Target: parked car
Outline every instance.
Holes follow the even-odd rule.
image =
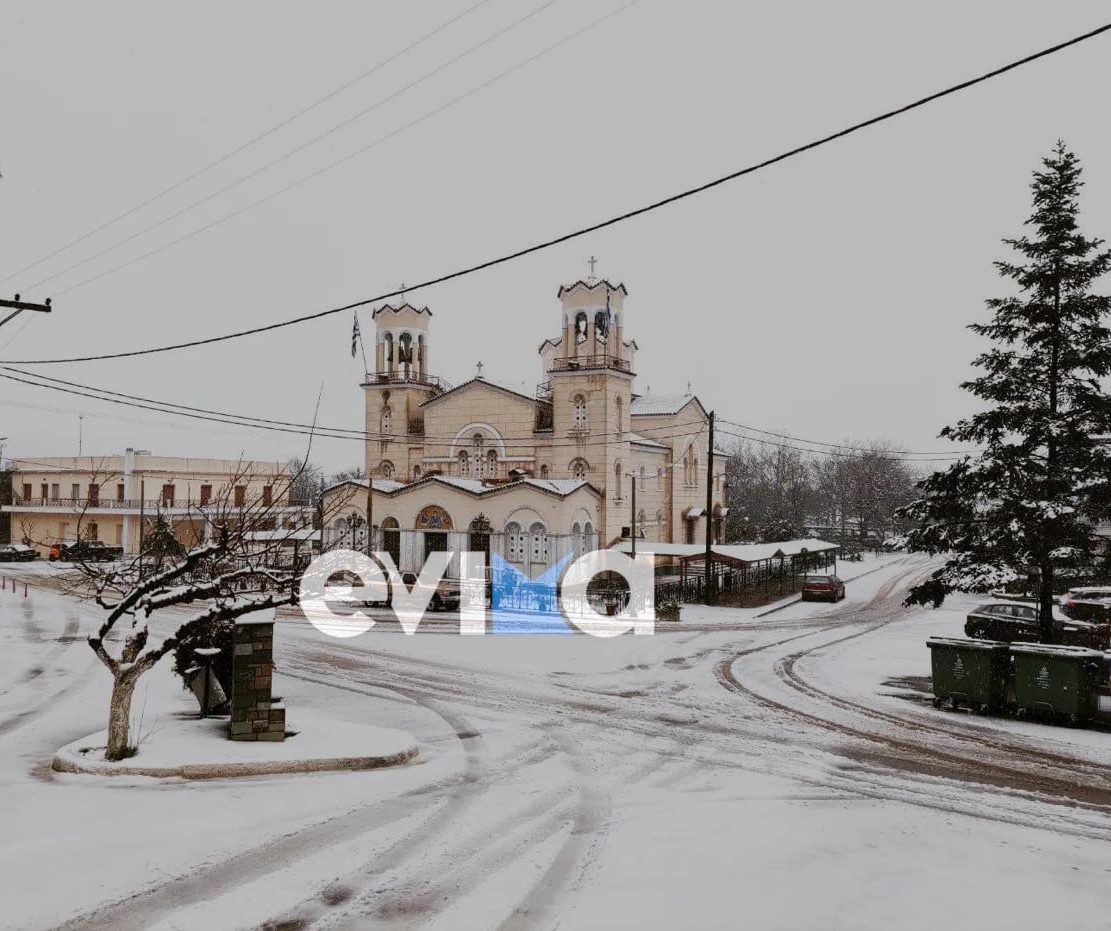
[[[122,546],[112,546],[96,540],[88,541],[66,541],[54,544],[51,548],[49,554],[49,559],[56,560],[93,562],[98,561],[110,561],[121,558],[123,554]]]
[[[14,544],[0,545],[0,562],[29,561],[37,559],[39,554],[33,547],[20,543]]]
[[[1004,602],[981,605],[966,616],[965,633],[969,638],[1008,642],[1037,642],[1040,637],[1040,629],[1037,605]],[[1107,649],[1111,635],[1111,625],[1054,617],[1054,642],[1065,645],[1083,646],[1103,650]]]
[[[351,598],[356,602],[367,605],[382,605],[388,607],[392,604],[393,592],[392,585],[381,578],[372,578],[368,585],[354,573],[345,571],[337,574],[332,578],[337,582],[342,582],[351,586]],[[439,581],[429,601],[429,611],[447,611],[458,610],[461,600],[461,580],[444,577]],[[418,577],[414,572],[403,572],[400,579],[408,590],[417,583]]]
[[[1111,622],[1111,586],[1091,586],[1071,589],[1060,600],[1061,611],[1070,619],[1086,621]]]
[[[801,591],[801,600],[805,601],[818,600],[827,600],[834,603],[845,598],[845,587],[844,582],[834,575],[808,575],[804,579]]]

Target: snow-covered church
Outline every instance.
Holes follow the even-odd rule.
[[[625,285],[591,277],[558,288],[558,334],[539,343],[542,379],[533,395],[481,375],[452,387],[432,372],[432,310],[405,302],[375,308],[373,364],[365,379],[366,473],[374,479],[369,497],[366,481],[341,483],[326,490],[326,512],[339,514],[325,529],[325,544],[365,545],[368,502],[377,547],[392,552],[399,567],[419,568],[430,549],[494,549],[533,578],[567,554],[612,544],[631,534],[635,521],[637,539],[671,542],[702,542],[708,520],[719,539],[724,511],[724,460],[715,465],[712,512],[706,513],[707,413],[696,396],[641,396],[636,389],[636,343],[629,335]]]

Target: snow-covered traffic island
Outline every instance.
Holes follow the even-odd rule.
[[[149,733],[142,737],[137,754],[120,761],[105,760],[106,730],[71,742],[54,754],[52,766],[55,771],[110,776],[126,775],[165,778],[205,779],[347,770],[373,769],[408,762],[419,752],[414,737],[402,731],[353,722],[339,724],[317,711],[306,711],[298,715],[296,728],[285,741],[230,741],[227,718],[199,718],[194,711],[172,706],[154,715]],[[178,705],[193,704],[182,700]]]

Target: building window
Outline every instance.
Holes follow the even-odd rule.
[[[22,496],[25,501],[30,501],[32,497],[32,487],[31,483],[23,483],[22,488]]]
[[[115,537],[114,542],[117,545],[121,545],[123,542],[123,529],[122,524],[116,524],[114,532]]]
[[[592,523],[588,521],[585,524],[583,530],[583,546],[584,550],[591,550],[595,548],[594,532]]]
[[[164,505],[173,506],[175,499],[175,486],[172,484],[164,484],[162,487],[162,502]]]
[[[380,431],[383,435],[389,435],[392,431],[392,411],[389,405],[384,405],[381,412]]]
[[[589,470],[589,466],[585,460],[581,458],[577,458],[571,462],[569,469],[575,479],[586,480],[587,474]]]
[[[663,514],[661,509],[657,509],[655,514],[656,532],[656,538],[659,542],[663,540]]]
[[[621,501],[623,497],[623,470],[621,461],[619,460],[614,463],[614,494],[615,500]]]
[[[540,479],[549,479],[549,468],[546,464],[542,464],[540,468]]]
[[[95,506],[99,504],[99,483],[90,483],[88,487],[87,502],[90,506]]]
[[[395,469],[394,464],[388,460],[384,460],[380,465],[379,470],[383,477],[388,480],[392,480],[394,475]]]
[[[206,506],[210,503],[212,495],[212,484],[202,484],[200,487],[200,497],[199,502],[201,506]]]
[[[459,471],[460,476],[466,476],[469,471],[469,454],[465,451],[460,451],[458,455]]]
[[[98,525],[94,522],[86,523],[86,534],[85,539],[94,541],[98,540]]]
[[[530,547],[529,553],[531,562],[547,564],[550,556],[550,545],[545,526],[540,521],[531,525],[529,533],[530,539],[529,543]]]
[[[576,558],[583,553],[583,539],[581,526],[577,521],[572,526],[571,530],[572,536],[573,551]]]
[[[419,480],[421,476],[421,466],[418,464],[413,466],[412,472],[414,481]]]
[[[116,489],[116,500],[121,502],[125,500],[125,487],[124,483],[118,483]]]
[[[518,563],[523,561],[525,544],[523,532],[519,524],[513,522],[506,525],[505,534],[506,559],[510,562]]]
[[[273,502],[272,497],[272,485],[265,485],[262,490],[262,504],[267,507],[271,506]]]
[[[587,428],[587,417],[586,400],[583,394],[576,394],[572,400],[573,407],[572,418],[572,428],[576,431],[585,431]]]
[[[74,502],[81,500],[80,484],[74,482],[71,486],[71,498]],[[44,484],[42,489],[44,499],[46,496],[46,485]]]
[[[616,410],[615,434],[619,435],[623,432],[623,398],[619,395],[615,398]]]
[[[497,451],[492,449],[487,451],[486,456],[486,473],[488,477],[492,479],[497,477]]]
[[[242,485],[237,485],[234,490],[234,506],[241,508],[245,506],[246,494],[246,487]]]

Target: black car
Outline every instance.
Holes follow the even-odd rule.
[[[0,546],[0,562],[32,561],[38,558],[38,554],[37,550],[24,544],[6,544]]]
[[[969,638],[1006,642],[1036,642],[1041,638],[1037,605],[1005,602],[982,605],[966,616],[965,633]],[[1089,647],[1102,650],[1107,649],[1111,631],[1108,625],[1058,618],[1054,618],[1054,641],[1059,644]]]

